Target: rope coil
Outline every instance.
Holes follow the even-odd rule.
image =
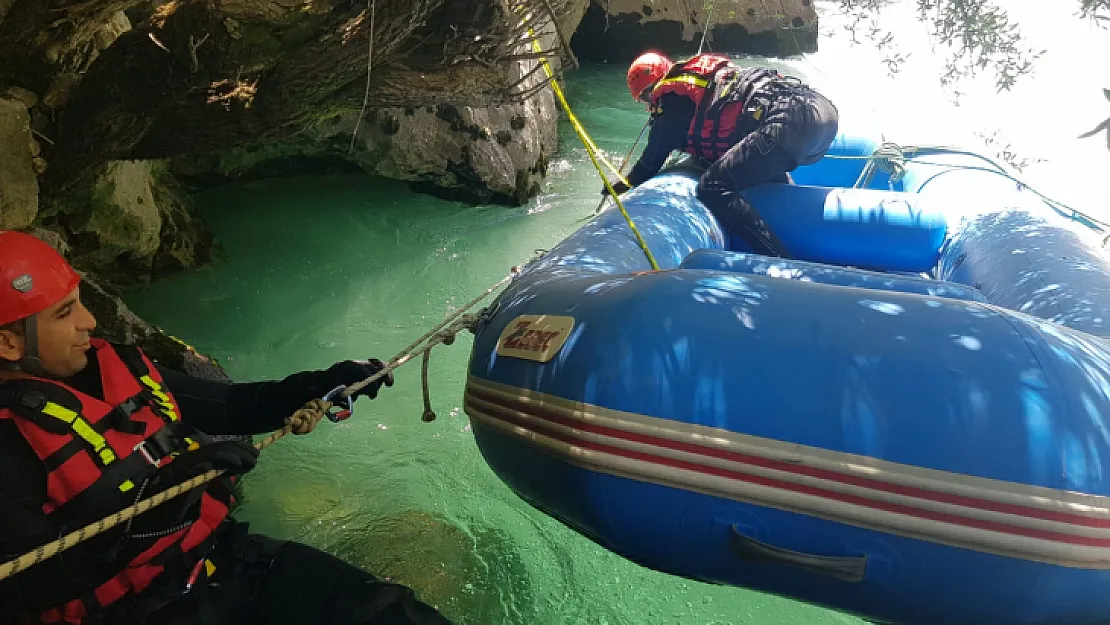
[[[890,175],[890,185],[900,182],[906,173],[906,160],[907,152],[917,150],[913,148],[905,148],[893,142],[885,141],[875,149],[867,159],[864,169],[854,184],[852,188],[863,188],[870,184],[877,169]]]

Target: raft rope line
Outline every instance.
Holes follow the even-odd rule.
[[[892,142],[884,141],[869,156],[865,157],[867,161],[863,170],[853,185],[853,188],[863,188],[872,182],[876,170],[884,171],[890,175],[889,187],[893,188],[893,184],[902,180],[906,173],[905,160],[908,152],[916,153],[916,147],[904,147]],[[834,160],[839,159],[838,155],[831,155]]]
[[[1000,164],[986,156],[958,148],[940,145],[903,146],[888,141],[883,143],[869,155],[863,156],[826,154],[824,158],[836,160],[864,160],[868,161],[852,188],[863,188],[870,183],[876,170],[887,172],[891,175],[890,188],[906,174],[906,159],[921,155],[955,154],[975,157],[991,165],[993,167],[981,167],[917,160],[912,161],[918,164],[948,168],[934,175],[930,179],[951,171],[982,171],[992,173],[1009,179],[1035,195],[1059,213],[1075,221],[1085,220],[1096,226],[1096,231],[1103,232],[1110,230],[1110,222],[1104,221],[1048,196],[1010,173]],[[1103,240],[1103,248],[1110,244],[1110,235]]]
[[[466,312],[516,277],[526,266],[539,259],[546,252],[539,251],[527,264],[512,267],[510,273],[454,312],[418,339],[400,351],[382,370],[363,380],[349,385],[336,395],[336,400],[345,400],[367,386],[381,379],[419,354],[424,356],[422,383],[424,399],[423,421],[428,422],[437,418],[430,407],[427,376],[427,365],[431,349],[439,344],[449,345],[453,343],[456,335],[463,330],[473,330],[482,320],[483,314]],[[0,565],[0,582],[123,523],[166,502],[220,477],[226,471],[212,470],[179,484],[61,537]],[[296,421],[310,420],[314,427],[336,403],[323,399],[314,399],[307,402],[287,419],[288,426],[272,433],[254,446],[261,452],[292,431]]]
[[[621,172],[605,159],[572,110],[564,94],[546,57],[542,53],[542,49],[532,29],[528,28],[527,34],[552,87],[554,94],[572,125],[578,137],[585,147],[593,165],[597,171],[610,195],[628,224],[642,250],[647,258],[652,269],[658,271],[659,267],[647,244],[614,189],[611,182],[603,169],[602,164],[609,168],[625,185],[631,186]],[[524,17],[525,22],[530,18]]]
[[[823,158],[849,160],[858,160],[865,159],[869,161],[853,188],[862,188],[871,182],[876,168],[891,175],[891,187],[905,176],[905,161],[908,152],[911,158],[919,152],[958,153],[979,158],[993,165],[994,169],[960,166],[922,161],[916,163],[971,171],[978,170],[996,173],[1009,179],[1036,195],[1043,201],[1058,212],[1076,221],[1080,218],[1098,226],[1095,230],[1102,232],[1110,230],[1110,223],[1103,221],[1047,196],[1023,181],[1010,174],[999,164],[986,156],[946,146],[912,146],[904,148],[892,142],[885,141],[869,156],[827,155]],[[822,75],[831,78],[829,74],[813,63],[808,54],[804,53],[792,27],[787,25],[785,0],[778,0],[783,10],[780,20],[780,27],[788,32],[793,40],[799,55],[806,63]],[[1102,241],[1102,248],[1110,250],[1110,233]],[[773,17],[764,0],[759,1],[768,17]],[[873,106],[865,105],[874,112],[878,112]]]

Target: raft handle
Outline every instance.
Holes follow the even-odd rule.
[[[744,559],[785,564],[844,581],[858,583],[864,580],[867,561],[867,556],[845,557],[838,557],[807,554],[773,546],[744,535],[736,525],[732,525],[731,546],[735,554]]]

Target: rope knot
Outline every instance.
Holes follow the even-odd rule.
[[[312,432],[320,421],[331,407],[333,403],[318,399],[312,399],[306,403],[289,417],[285,418],[285,425],[294,435],[303,435]]]
[[[433,343],[440,343],[444,345],[451,345],[454,343],[457,333],[460,328],[449,328],[435,334],[433,341]]]
[[[899,182],[906,174],[905,152],[901,146],[892,142],[884,142],[873,154],[874,162],[877,168],[889,174],[892,182]]]

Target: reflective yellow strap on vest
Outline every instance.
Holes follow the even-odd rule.
[[[144,375],[140,379],[143,384],[149,389],[165,412],[167,417],[172,421],[177,421],[179,417],[173,404],[168,396],[163,390],[160,384],[148,375]]]
[[[107,465],[116,460],[116,454],[107,444],[106,440],[83,418],[77,413],[56,403],[48,401],[42,409],[43,414],[62,421],[70,426],[74,433],[91,446],[100,459],[103,465]]]
[[[683,75],[675,77],[663,79],[657,83],[656,88],[666,84],[681,83],[690,84],[702,88],[708,87],[709,83],[708,81],[694,75]]]

